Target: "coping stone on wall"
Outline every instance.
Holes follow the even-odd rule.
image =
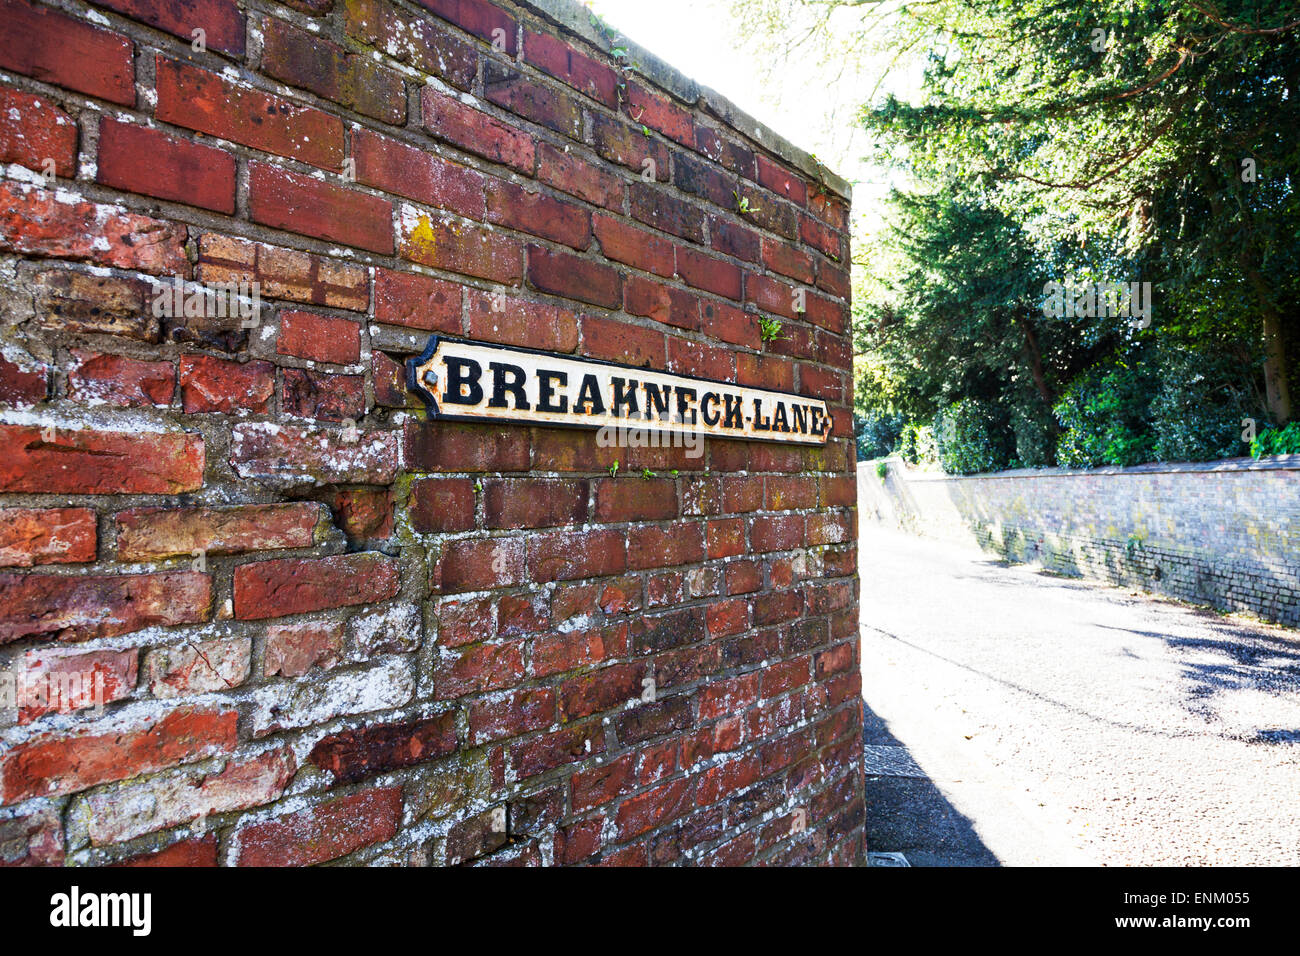
[[[1086,469],[1051,468],[1029,468],[964,475],[952,475],[939,472],[928,472],[909,469],[906,474],[907,481],[920,482],[1024,479],[1051,477],[1088,477],[1109,475],[1113,476],[1178,473],[1227,473],[1261,471],[1300,471],[1300,454],[1272,456],[1260,459],[1240,458],[1208,462],[1152,463],[1127,467],[1110,466]],[[859,462],[860,473],[868,462]]]
[[[847,200],[852,198],[852,184],[824,166],[811,155],[747,113],[716,91],[702,86],[643,47],[619,34],[621,47],[626,49],[636,72],[687,105],[698,107],[821,183],[829,190]],[[592,24],[592,12],[575,0],[514,0],[521,5],[609,54],[615,45],[606,34]]]

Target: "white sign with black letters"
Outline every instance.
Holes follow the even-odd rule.
[[[407,361],[408,386],[425,401],[431,415],[442,419],[597,428],[637,426],[672,433],[693,433],[716,437],[823,445],[832,426],[825,402],[816,398],[558,354],[432,336],[424,353]]]

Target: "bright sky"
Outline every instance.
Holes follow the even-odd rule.
[[[587,5],[611,26],[699,83],[712,88],[798,146],[813,153],[830,169],[854,183],[855,218],[875,219],[875,206],[886,190],[884,175],[863,162],[864,139],[854,120],[854,111],[870,97],[871,89],[814,64],[788,70],[775,84],[764,81],[759,56],[742,47],[737,26],[730,13],[728,0],[588,0]]]

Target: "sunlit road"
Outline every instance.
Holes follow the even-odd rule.
[[[864,525],[861,544],[864,697],[867,705],[868,839],[872,851],[902,851],[912,864],[1300,865],[1300,632],[1218,615],[1122,590],[1003,565],[989,556]]]

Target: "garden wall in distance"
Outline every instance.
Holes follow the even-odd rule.
[[[859,466],[859,497],[863,520],[950,540],[977,544],[1012,561],[1036,563],[1047,569],[1158,593],[1224,610],[1247,611],[1276,622],[1300,626],[1300,456],[1279,456],[1260,460],[1238,459],[1212,463],[1162,464],[1077,471],[1059,469],[1025,470],[966,476],[950,476],[901,468],[897,459],[888,459],[886,478],[878,477],[874,461]]]
[[[0,862],[7,864],[853,864],[863,855],[855,488],[850,418],[848,186],[791,145],[634,46],[616,61],[609,32],[568,1],[400,0],[0,1],[0,625],[0,673],[10,696],[0,715]],[[402,366],[434,333],[616,362],[822,398],[835,420],[824,447],[709,439],[703,449],[600,447],[593,431],[433,422],[407,389]],[[258,314],[220,318],[155,307],[176,281],[258,283]],[[778,338],[761,335],[759,318],[781,322]]]

